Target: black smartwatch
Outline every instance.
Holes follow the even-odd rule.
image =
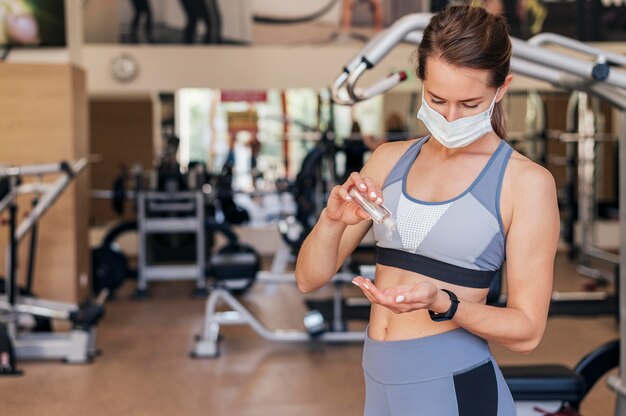
[[[450,298],[451,302],[450,308],[444,313],[436,313],[430,310],[429,309],[429,314],[432,321],[438,322],[447,321],[452,319],[456,312],[458,307],[459,301],[456,295],[452,291],[445,289],[440,289],[447,293]]]

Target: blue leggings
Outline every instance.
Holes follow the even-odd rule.
[[[394,341],[376,341],[367,336],[364,347],[363,364],[366,392],[364,416],[512,416],[516,415],[513,399],[499,368],[490,352],[486,341],[461,328],[440,334],[416,339]]]

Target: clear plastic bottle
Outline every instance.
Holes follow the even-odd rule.
[[[349,194],[358,205],[371,217],[373,221],[386,227],[386,236],[388,240],[392,240],[392,232],[396,225],[391,213],[387,208],[370,200],[363,194],[359,192],[356,188],[352,188],[349,192]]]

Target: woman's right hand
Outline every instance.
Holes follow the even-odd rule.
[[[328,199],[325,214],[329,220],[342,223],[346,225],[353,225],[365,220],[371,220],[368,214],[355,203],[349,193],[350,189],[354,187],[368,199],[380,205],[383,201],[382,196],[382,191],[376,186],[371,178],[362,176],[358,172],[353,172],[344,184],[335,186],[332,190]]]

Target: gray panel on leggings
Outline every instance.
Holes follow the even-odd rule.
[[[401,238],[396,227],[393,231],[391,240],[387,240],[387,230],[385,226],[374,223],[373,228],[375,239],[377,241],[377,245],[381,247],[402,249]],[[402,191],[402,181],[396,181],[384,189],[384,199],[383,204],[394,216],[397,212],[399,201],[399,196]]]
[[[385,386],[387,400],[391,416],[427,416],[458,416],[458,404],[456,399],[454,382],[452,376],[448,376],[440,379],[420,383],[416,386],[415,384],[405,384],[389,385]]]
[[[409,169],[417,154],[427,139],[428,136],[421,139],[415,141],[398,161],[387,176],[383,185],[383,189],[391,184],[402,180],[407,169]]]
[[[481,270],[475,263],[476,259],[480,256],[489,245],[496,234],[500,232],[499,223],[490,212],[486,210],[480,202],[470,194],[467,194],[452,204],[430,231],[417,249],[417,254],[422,254],[435,259],[462,267]]]

